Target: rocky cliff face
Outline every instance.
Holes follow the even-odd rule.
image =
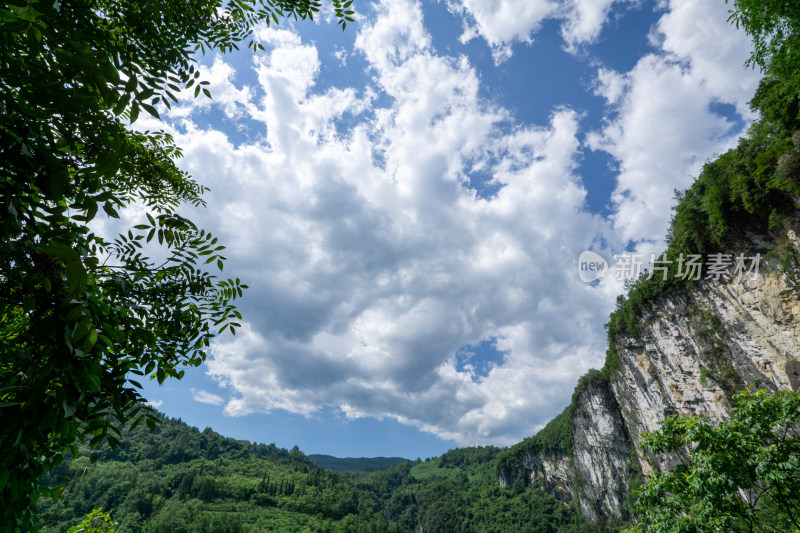
[[[561,501],[569,502],[574,492],[574,480],[572,463],[568,454],[561,452],[525,452],[520,455],[521,464],[517,469],[509,471],[500,471],[498,475],[500,485],[504,487],[513,485],[524,478],[529,481],[540,480],[544,489]]]
[[[642,332],[636,336],[621,337],[616,345],[621,366],[611,383],[644,473],[671,466],[644,453],[638,443],[642,433],[656,430],[660,421],[669,413],[698,415],[716,422],[728,419],[730,394],[751,385],[770,390],[796,390],[800,381],[800,292],[788,275],[774,273],[761,276],[754,281],[720,283],[704,282],[684,293],[665,298],[661,309],[645,318]]]
[[[775,262],[762,266],[756,279],[697,282],[689,288],[665,295],[642,316],[638,333],[617,336],[613,345],[619,361],[613,372],[590,374],[579,387],[571,409],[572,443],[570,452],[557,455],[527,454],[525,470],[505,477],[526,475],[531,479],[541,479],[561,499],[577,498],[585,517],[590,520],[623,515],[630,482],[639,469],[646,474],[673,466],[668,458],[651,456],[640,447],[640,435],[658,429],[659,422],[669,414],[697,415],[717,422],[729,418],[730,398],[734,392],[750,386],[772,390],[797,390],[800,383],[800,288],[793,277],[783,272]],[[764,251],[780,248],[781,253],[800,254],[800,238],[791,230],[775,241],[758,243]]]
[[[572,455],[575,481],[578,485],[577,495],[584,517],[590,520],[596,520],[609,514],[620,514],[628,488],[632,472],[630,461],[631,448],[618,403],[611,388],[604,382],[588,384],[579,394],[572,414],[573,436],[573,451]]]

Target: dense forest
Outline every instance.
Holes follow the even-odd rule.
[[[393,467],[408,460],[400,457],[346,458],[338,458],[333,456],[321,454],[312,454],[307,457],[318,466],[327,469],[342,472],[356,470],[370,470],[368,471],[380,470]]]
[[[163,418],[154,433],[144,425],[123,434],[119,447],[81,448],[78,458],[66,460],[43,481],[66,485],[57,501],[44,496],[39,503],[44,532],[63,532],[81,522],[93,509],[101,508],[110,514],[117,532],[164,532],[255,533],[265,531],[395,532],[412,531],[443,532],[519,531],[524,532],[565,532],[593,531],[592,526],[584,524],[579,511],[532,485],[501,488],[494,471],[500,449],[493,447],[460,448],[426,461],[406,461],[384,470],[335,472],[317,466],[297,448],[290,450],[226,438],[207,428],[201,431],[175,419]]]

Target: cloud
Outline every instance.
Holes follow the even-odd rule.
[[[640,2],[633,0],[569,0],[562,4],[562,34],[567,49],[574,52],[580,45],[589,44],[597,41],[606,22],[615,4],[627,4],[636,5]]]
[[[728,5],[714,1],[672,0],[668,5],[668,11],[659,21],[654,36],[668,55],[690,65],[692,74],[700,83],[706,87],[714,99],[734,105],[739,113],[752,118],[747,103],[751,98],[761,76],[759,72],[742,68],[753,49],[749,36],[728,22]]]
[[[197,390],[193,388],[191,390],[193,399],[198,402],[207,404],[216,405],[222,405],[226,401],[218,395],[208,392],[204,390]]]
[[[373,87],[315,90],[320,67],[316,48],[284,30],[268,29],[259,35],[269,48],[253,62],[259,84],[244,101],[248,116],[265,124],[264,141],[235,144],[221,131],[199,128],[181,115],[178,141],[186,153],[181,165],[213,191],[213,206],[190,215],[228,243],[229,269],[251,286],[241,306],[247,322],[236,336],[216,339],[207,366],[209,374],[233,393],[224,410],[233,416],[280,409],[308,415],[327,404],[350,416],[391,417],[461,443],[510,443],[532,432],[566,404],[577,376],[602,363],[605,335],[599,325],[611,306],[608,294],[579,282],[575,262],[580,251],[602,240],[613,242],[603,219],[584,211],[586,192],[575,171],[579,155],[579,116],[570,109],[555,109],[547,125],[529,126],[512,123],[509,112],[481,98],[479,77],[466,58],[442,56],[433,49],[416,2],[381,3],[356,38],[356,51],[369,61]],[[478,380],[455,358],[460,348],[494,338],[504,357]],[[482,194],[487,178],[494,194]],[[376,106],[378,92],[387,104]]]
[[[741,68],[749,53],[749,41],[744,33],[727,24],[727,11],[724,3],[692,0],[673,0],[653,32],[653,40],[662,47],[662,51],[643,56],[631,71],[622,74],[600,67],[597,77],[596,93],[605,98],[611,110],[604,128],[587,136],[587,144],[591,149],[607,151],[618,163],[617,186],[612,196],[615,212],[612,218],[615,230],[624,241],[640,242],[646,252],[657,252],[663,248],[663,238],[669,221],[674,189],[685,189],[698,174],[703,163],[733,146],[743,130],[742,126],[715,111],[714,104],[729,104],[747,120],[752,119],[746,105],[758,82],[758,74]]]
[[[461,37],[462,43],[481,36],[491,48],[496,63],[500,63],[512,56],[512,44],[517,43],[531,43],[534,35],[547,19],[561,20],[561,31],[567,51],[576,51],[579,46],[596,41],[615,4],[639,4],[631,0],[453,0],[447,4],[452,12],[462,17],[464,31]]]
[[[738,57],[712,48],[740,43],[707,4],[673,1],[652,35],[662,50],[646,56],[628,73],[599,68],[595,89],[610,108],[605,125],[581,141],[581,115],[568,108],[554,109],[545,125],[518,124],[507,110],[481,96],[481,78],[467,58],[442,55],[434,48],[418,2],[397,0],[379,3],[361,27],[349,57],[360,55],[369,64],[366,86],[319,88],[321,65],[317,48],[290,31],[265,28],[257,35],[267,48],[251,62],[257,84],[237,84],[234,66],[215,59],[215,99],[210,105],[189,99],[168,115],[185,156],[180,165],[212,191],[208,208],[188,215],[224,240],[230,260],[226,268],[251,286],[240,306],[246,321],[236,337],[220,336],[213,344],[206,371],[231,394],[229,400],[213,395],[229,416],[280,409],[309,416],[323,406],[334,406],[348,417],[389,417],[463,444],[509,444],[533,432],[566,405],[578,376],[601,364],[606,342],[602,327],[620,286],[610,279],[595,287],[578,281],[576,260],[582,250],[593,249],[610,257],[631,241],[658,251],[668,220],[673,188],[685,187],[704,160],[732,144],[741,128],[714,111],[712,103],[728,103],[740,111],[754,82],[734,81]],[[527,4],[520,8],[527,22],[499,32],[506,5],[475,2],[464,2],[481,34],[494,35],[496,48],[527,39],[542,17],[560,17],[566,42],[592,42],[614,3]],[[586,191],[576,169],[584,149],[604,150],[616,159],[619,171],[610,220],[586,211]],[[246,117],[261,134],[235,143],[230,133],[202,125],[199,112],[216,105],[231,118]],[[464,348],[494,339],[500,358],[477,374],[457,356]],[[681,41],[694,17],[711,17],[703,30],[719,36]]]
[[[449,2],[448,8],[463,17],[464,29],[461,40],[465,42],[479,36],[485,39],[492,49],[495,62],[499,63],[509,58],[512,54],[511,45],[515,42],[532,43],[532,35],[540,26],[545,19],[555,16],[559,9],[558,2],[546,0],[461,0]]]

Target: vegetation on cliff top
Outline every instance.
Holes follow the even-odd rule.
[[[800,101],[796,94],[786,94],[786,85],[779,81],[764,79],[751,103],[752,108],[761,113],[761,119],[752,125],[747,136],[740,141],[737,147],[705,164],[697,180],[685,191],[676,194],[677,201],[667,239],[667,249],[661,258],[668,271],[642,275],[628,286],[627,294],[618,298],[616,307],[607,324],[609,343],[613,345],[616,336],[623,333],[636,334],[643,314],[649,311],[658,299],[671,291],[689,286],[693,277],[687,275],[686,259],[694,253],[704,259],[711,253],[754,252],[745,237],[746,232],[766,233],[782,228],[797,212],[797,196],[800,191],[800,135],[794,134],[800,127]],[[608,364],[613,368],[614,362],[612,353]],[[700,277],[707,275],[704,269]]]
[[[537,433],[508,448],[504,449],[498,454],[495,466],[496,473],[512,482],[520,482],[525,486],[529,481],[524,470],[523,459],[524,455],[531,455],[539,453],[571,455],[572,435],[572,406],[569,406],[560,414],[553,419]]]
[[[688,286],[692,276],[687,276],[685,261],[690,254],[699,254],[702,262],[711,253],[754,252],[746,236],[749,231],[764,234],[785,228],[796,217],[800,195],[800,59],[800,8],[797,3],[774,1],[736,0],[730,20],[746,31],[754,40],[754,51],[749,63],[762,69],[765,74],[750,105],[760,116],[735,148],[706,163],[697,179],[686,191],[676,192],[676,205],[667,238],[667,248],[661,258],[667,270],[651,276],[644,274],[628,285],[627,295],[618,297],[616,308],[606,325],[611,346],[619,333],[636,334],[643,314],[660,298],[671,291]],[[800,265],[795,254],[780,254],[778,258],[784,267]],[[606,366],[612,372],[616,364],[612,346]]]

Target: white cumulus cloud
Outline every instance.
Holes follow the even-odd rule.
[[[231,394],[229,399],[196,390],[194,396],[221,405],[230,416],[280,409],[307,415],[331,405],[350,417],[389,417],[463,444],[508,444],[532,433],[567,404],[577,378],[589,368],[601,366],[605,347],[604,323],[618,288],[611,279],[597,286],[581,284],[575,271],[578,254],[588,248],[607,253],[632,241],[656,247],[663,238],[674,188],[685,187],[702,162],[735,141],[736,127],[712,109],[713,103],[728,103],[741,112],[755,81],[736,78],[747,50],[708,2],[672,1],[653,34],[661,49],[642,58],[629,73],[599,68],[596,89],[610,108],[605,126],[590,134],[582,147],[581,115],[568,108],[556,108],[545,124],[517,124],[507,110],[481,96],[481,78],[467,57],[439,54],[424,26],[420,3],[409,0],[380,2],[360,27],[350,58],[366,59],[371,77],[366,86],[320,88],[321,63],[317,48],[291,31],[265,28],[258,35],[267,48],[252,61],[256,82],[248,86],[236,83],[235,68],[220,59],[212,62],[214,103],[187,101],[169,114],[178,143],[184,148],[183,168],[213,190],[208,209],[189,214],[228,244],[226,268],[251,286],[240,306],[246,321],[237,335],[215,339],[206,371]],[[614,2],[485,2],[465,0],[460,5],[478,32],[498,50],[515,41],[527,41],[543,19],[559,17],[567,45],[595,40]],[[582,150],[605,150],[616,160],[619,171],[610,220],[587,211],[586,190],[577,172]],[[224,131],[201,125],[196,113],[211,104],[233,120],[246,116],[262,134],[238,144]],[[494,340],[497,354],[492,364],[481,366],[459,358],[459,350]],[[708,36],[688,38],[693,17],[708,17]],[[739,52],[714,52],[715,42]],[[515,12],[520,20],[502,30]]]
[[[517,43],[531,43],[544,21],[554,19],[561,21],[561,31],[566,49],[574,51],[581,45],[593,42],[597,40],[615,4],[639,4],[634,0],[451,0],[448,4],[451,11],[461,16],[465,28],[461,38],[464,42],[477,37],[483,38],[492,49],[495,62],[499,63],[509,58],[512,54],[512,44]]]
[[[466,58],[439,55],[432,47],[416,2],[380,3],[373,20],[359,31],[356,48],[369,61],[375,87],[314,89],[320,65],[316,48],[285,30],[265,30],[260,36],[269,49],[253,61],[260,87],[249,93],[233,87],[250,117],[266,124],[264,142],[234,145],[222,131],[197,128],[185,120],[178,140],[185,150],[184,168],[214,191],[214,208],[191,215],[220,234],[229,247],[230,269],[252,286],[242,304],[246,323],[237,336],[220,338],[214,344],[207,371],[233,393],[224,408],[230,416],[281,409],[308,415],[324,405],[336,406],[348,416],[390,417],[462,443],[511,442],[529,434],[565,405],[577,376],[602,362],[604,331],[596,326],[609,311],[609,295],[579,282],[575,271],[577,255],[602,237],[607,224],[584,209],[586,192],[577,174],[579,116],[569,109],[555,109],[548,124],[536,126],[513,125],[507,111],[479,97],[479,77]],[[478,376],[473,366],[458,366],[457,350],[493,338],[503,359]],[[388,105],[375,107],[376,90],[390,97]],[[343,131],[338,124],[348,115],[360,119]],[[479,195],[484,180],[495,193]]]
[[[221,405],[226,402],[223,398],[216,394],[203,390],[191,389],[192,396],[195,401],[202,403],[214,405]]]

